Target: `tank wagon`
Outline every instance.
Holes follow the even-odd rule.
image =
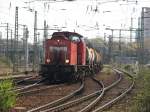
[[[66,81],[82,79],[84,76],[92,72],[97,72],[101,70],[102,66],[102,56],[100,52],[98,52],[93,48],[88,46],[88,44],[84,41],[84,37],[81,35],[77,33],[73,32],[54,32],[51,39],[47,39],[44,44],[45,44],[45,60],[44,64],[41,64],[40,67],[40,71],[39,73],[40,75],[49,79],[49,81]]]

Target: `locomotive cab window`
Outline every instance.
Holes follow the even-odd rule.
[[[70,35],[72,36],[69,36],[69,39],[74,42],[80,42],[80,37],[74,35]]]

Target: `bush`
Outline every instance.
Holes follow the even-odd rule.
[[[140,88],[138,93],[135,98],[136,100],[135,99],[135,104],[132,110],[132,112],[150,112],[150,70],[145,70],[141,72],[140,73],[140,74],[138,78],[138,82],[137,83],[139,87],[137,88]]]
[[[124,68],[125,70],[129,71],[131,69],[131,65],[125,65]]]
[[[12,80],[6,79],[7,80],[0,81],[0,112],[8,112],[8,110],[14,106],[16,102],[16,93],[13,91],[9,91],[14,88]]]

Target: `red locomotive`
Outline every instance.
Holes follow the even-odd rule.
[[[77,33],[73,32],[54,32],[51,39],[47,39],[45,43],[45,63],[43,64],[41,64],[40,73],[43,77],[47,77],[50,81],[61,81],[81,79],[84,76],[90,72],[98,72],[102,67],[102,62],[101,64],[102,58],[101,54],[92,48],[88,47],[88,46],[85,42],[83,36]]]

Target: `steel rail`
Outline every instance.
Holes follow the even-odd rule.
[[[130,73],[123,70],[115,69],[116,71],[120,71],[127,75],[131,78],[132,78],[132,82],[128,89],[127,89],[121,94],[113,99],[102,106],[94,110],[93,112],[98,112],[102,111],[111,106],[118,101],[124,97],[127,93],[131,91],[134,86],[135,82],[134,78]]]
[[[83,102],[90,99],[99,95],[99,98],[103,90],[102,89],[100,90],[90,94],[77,99],[63,104],[56,107],[55,107],[42,111],[43,112],[57,111],[61,111],[65,109],[73,106]],[[122,78],[121,74],[117,74],[119,75],[119,79],[118,80],[114,82],[110,85],[104,88],[105,92],[106,91],[110,89],[114,86],[118,84],[121,80]],[[90,108],[89,106],[88,109]]]
[[[100,93],[98,90],[97,92],[87,95],[77,99],[63,104],[56,107],[51,108],[43,111],[41,112],[47,112],[54,111],[58,110],[61,111],[65,109],[75,105],[83,102],[91,98],[95,97],[95,96],[100,94]]]
[[[105,91],[109,90],[105,88],[102,90],[101,96],[100,94],[93,102],[92,102],[87,106],[78,112],[87,112],[91,110],[101,99],[105,92]],[[121,81],[122,78],[121,73],[122,72],[116,71],[118,70],[112,69],[117,73],[115,74],[120,74],[119,76],[121,77],[117,80]],[[102,86],[104,87],[104,85]]]
[[[101,93],[97,98],[95,98],[97,99],[92,102],[87,106],[81,110],[79,111],[82,112],[86,112],[90,110],[90,109],[94,107],[95,103],[96,105],[99,100],[100,102],[100,100],[103,96],[104,95],[105,87],[103,83],[104,82],[99,81],[99,83],[102,87],[101,91],[100,89]],[[92,79],[95,80],[96,82],[96,79]]]
[[[17,84],[19,84],[30,79],[34,79],[36,77],[31,76],[26,78],[15,82]]]
[[[26,78],[15,82],[16,86],[18,84],[19,86],[19,84],[24,82],[28,80],[36,78],[38,76],[35,77],[31,76]],[[11,90],[20,89],[23,87],[17,87],[17,86],[13,89]]]
[[[27,78],[23,79],[23,80],[19,81],[16,82],[17,85],[19,83],[30,79],[29,79],[36,78],[32,76],[26,76]],[[17,87],[12,89],[8,89],[7,91],[13,91],[16,92],[17,90],[23,89],[24,87]],[[23,77],[14,77],[14,78],[23,78]],[[25,86],[26,88],[27,86]],[[0,90],[0,92],[2,91]],[[12,78],[12,79],[14,79]],[[36,76],[37,77],[37,76]],[[6,78],[7,79],[7,78]]]
[[[28,112],[36,112],[42,110],[42,109],[47,107],[51,108],[67,100],[80,93],[84,88],[84,82],[81,82],[81,84],[80,88],[79,88],[73,92],[68,95],[61,98],[52,102],[46,104],[39,107],[35,108],[32,109],[27,111]]]
[[[55,85],[49,86],[44,88],[44,87],[39,89],[33,90],[22,92],[18,93],[21,94],[25,94],[32,93],[38,91],[42,91],[43,90],[52,88],[57,87],[63,86],[65,84],[60,84],[62,85]]]
[[[42,85],[40,83],[44,80],[46,79],[43,79],[33,84],[23,87],[15,89],[9,89],[6,91],[10,92],[14,91],[12,92],[18,92],[23,90],[28,89],[32,87]],[[0,90],[1,93],[3,91],[1,90]]]
[[[79,99],[75,100],[69,102],[55,107],[42,111],[43,112],[58,111],[56,110],[60,111],[66,108],[74,105],[74,104],[78,104],[79,102],[83,102],[83,99],[85,102],[86,99],[90,99],[88,98],[96,95],[92,95],[90,96],[88,95],[84,97],[84,100],[83,97]],[[92,77],[93,80],[99,84],[99,85],[103,88],[98,91],[101,91],[100,94],[101,95],[104,88],[104,86],[103,82],[97,80]],[[88,96],[88,97],[87,98],[87,96]]]
[[[35,83],[21,88],[13,90],[15,92],[16,92],[28,89],[32,87],[38,86],[41,85],[41,81],[42,82],[46,79],[43,79]]]

